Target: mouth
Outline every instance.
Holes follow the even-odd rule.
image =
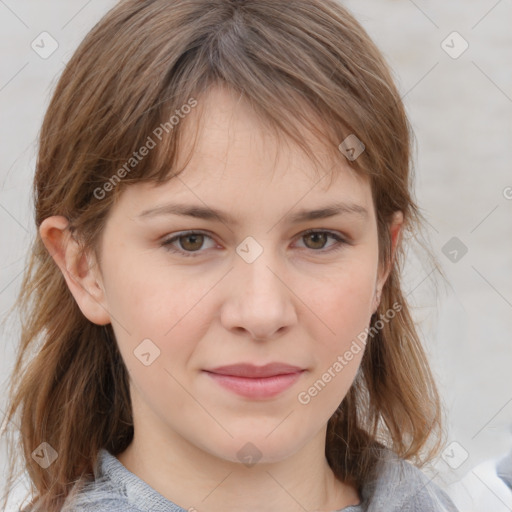
[[[254,399],[262,399],[274,397],[291,387],[301,376],[306,370],[302,368],[282,363],[272,363],[262,366],[257,366],[245,363],[225,366],[214,368],[210,370],[203,370],[211,379],[224,388],[238,395]]]

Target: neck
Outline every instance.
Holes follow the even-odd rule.
[[[254,512],[268,512],[278,510],[285,512],[302,512],[309,510],[332,512],[360,502],[355,488],[338,480],[327,463],[324,453],[325,429],[305,446],[287,459],[269,463],[257,463],[251,466],[220,459],[202,450],[174,432],[161,439],[145,436],[137,436],[136,428],[134,438],[130,446],[117,457],[125,467],[170,501],[187,510],[206,510],[213,512],[239,511]]]

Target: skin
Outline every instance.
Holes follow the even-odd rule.
[[[193,158],[183,174],[163,185],[137,184],[126,187],[110,214],[102,236],[100,264],[90,255],[79,259],[78,246],[67,230],[67,220],[61,216],[48,217],[40,227],[40,235],[62,271],[80,309],[90,321],[100,325],[112,323],[120,351],[129,373],[134,420],[134,441],[118,458],[127,468],[180,507],[213,512],[243,510],[247,512],[337,510],[360,501],[356,488],[335,477],[324,455],[327,422],[350,388],[362,358],[362,350],[306,405],[296,398],[325,373],[369,324],[379,302],[378,295],[390,271],[379,267],[377,225],[369,182],[351,172],[341,152],[337,179],[330,185],[313,173],[312,163],[295,146],[279,146],[279,158],[274,162],[278,145],[247,105],[224,89],[213,89],[201,100],[207,116]],[[241,397],[221,387],[201,370],[244,361],[262,365],[274,361],[294,364],[306,370],[292,387],[273,398],[258,400]],[[234,216],[240,225],[173,215],[137,217],[142,211],[168,202],[192,204],[220,209]],[[291,224],[284,217],[301,209],[316,209],[338,201],[354,202],[367,209],[367,217],[348,214]],[[162,243],[171,236],[191,229],[204,231],[208,236],[198,240],[182,237],[171,245],[178,251],[199,254],[193,258],[170,252]],[[264,250],[251,264],[238,255],[235,249],[250,235]],[[148,337],[161,353],[149,366],[143,365],[133,352]],[[242,463],[236,453],[249,442],[256,446],[262,458],[249,467]],[[334,252],[336,239],[302,235],[305,229],[330,230],[349,241]],[[390,226],[394,250],[404,219],[399,211]],[[187,121],[186,129],[193,129],[195,110]],[[318,155],[322,154],[321,140],[315,142]]]

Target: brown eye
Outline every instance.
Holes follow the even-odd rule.
[[[336,233],[328,231],[318,230],[311,230],[302,234],[301,239],[304,240],[306,248],[318,253],[329,253],[341,249],[346,245],[351,245],[348,241],[341,237]],[[335,240],[332,244],[326,248],[326,244],[329,238]]]
[[[304,235],[304,240],[311,240],[311,245],[305,244],[311,249],[322,249],[327,241],[329,237],[327,233],[323,232],[315,232]]]
[[[202,250],[205,240],[212,239],[209,235],[199,232],[189,232],[176,235],[162,242],[161,245],[167,250],[174,253],[177,253],[185,257],[190,256],[194,257],[199,256],[206,251]]]
[[[213,242],[212,237],[205,233],[191,231],[193,232],[183,232],[165,240],[161,244],[167,251],[187,257],[194,257],[199,256],[205,252],[203,245],[208,239]],[[351,244],[334,232],[319,230],[311,230],[302,234],[299,240],[308,240],[305,244],[306,249],[322,254],[329,253],[342,249],[346,245]],[[335,240],[332,244],[326,248],[326,244],[329,238]]]
[[[188,235],[183,235],[179,237],[180,243],[181,248],[187,251],[196,251],[202,247],[204,240],[204,235],[200,234],[186,234]]]

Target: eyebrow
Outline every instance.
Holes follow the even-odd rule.
[[[217,221],[226,224],[239,225],[239,221],[233,216],[225,212],[211,208],[197,205],[175,204],[166,204],[142,211],[137,218],[145,218],[163,215],[172,215],[185,216],[207,220]],[[303,209],[284,217],[291,223],[297,223],[312,220],[327,218],[339,215],[351,215],[360,217],[364,219],[368,218],[368,210],[361,205],[354,203],[349,203],[340,202],[328,205],[321,208],[310,210]]]

